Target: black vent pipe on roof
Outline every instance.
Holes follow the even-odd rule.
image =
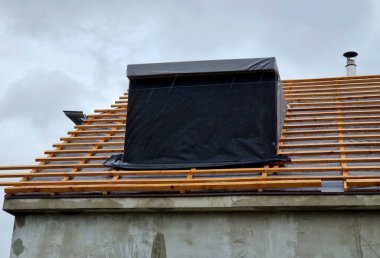
[[[84,111],[63,111],[64,113],[74,124],[79,125],[83,124],[83,121],[88,117],[82,112]]]

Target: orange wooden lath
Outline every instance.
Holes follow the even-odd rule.
[[[291,156],[292,161],[288,163],[255,168],[201,169],[133,171],[120,171],[103,166],[102,162],[111,155],[123,152],[128,93],[126,93],[108,109],[98,109],[85,120],[83,125],[75,126],[75,130],[68,132],[69,136],[61,138],[62,143],[54,144],[55,149],[46,151],[47,157],[35,159],[39,164],[23,166],[1,166],[0,170],[32,170],[27,173],[0,173],[1,178],[22,177],[20,182],[0,182],[7,194],[46,192],[50,193],[71,192],[98,192],[102,193],[117,192],[138,194],[144,192],[177,192],[185,195],[190,192],[227,191],[243,190],[256,191],[275,191],[279,193],[290,191],[343,191],[379,190],[380,177],[380,76],[365,76],[283,81],[285,96],[288,103],[288,108],[278,152]]]

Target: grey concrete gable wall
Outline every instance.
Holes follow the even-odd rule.
[[[235,257],[277,257],[380,257],[380,211],[314,211],[246,212],[202,212],[138,213],[85,213],[74,215],[52,214],[39,214],[17,215],[15,225],[11,254],[11,258],[56,257],[106,257],[110,258],[129,257],[169,258],[182,257]]]
[[[15,215],[15,225],[12,239],[11,258],[65,258],[69,257],[114,258],[126,257],[143,258],[175,258],[179,257],[216,258],[255,258],[294,258],[315,257],[319,258],[358,257],[380,257],[380,195],[299,195],[265,196],[258,196],[170,197],[151,198],[147,197],[125,198],[86,198],[6,199],[3,209]]]

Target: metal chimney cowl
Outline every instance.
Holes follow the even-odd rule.
[[[343,54],[343,56],[347,58],[347,63],[345,67],[346,67],[346,76],[356,76],[356,68],[357,66],[354,59],[353,58],[359,55],[357,54],[359,53],[352,51],[350,51]]]

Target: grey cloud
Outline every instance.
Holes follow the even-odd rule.
[[[274,0],[268,1],[192,1],[83,1],[79,2],[75,1],[39,1],[24,1],[22,6],[9,1],[3,11],[8,20],[8,31],[36,40],[47,42],[73,55],[80,55],[96,62],[95,67],[105,74],[96,81],[100,84],[112,82],[105,79],[121,75],[127,63],[169,61],[266,56],[276,56],[283,67],[283,77],[288,78],[303,77],[326,72],[336,73],[339,69],[343,72],[341,52],[353,47],[358,50],[364,49],[364,37],[378,25],[374,21],[374,4],[368,0],[310,1],[295,0],[285,1]],[[299,69],[298,74],[290,74],[293,66]]]
[[[2,96],[0,100],[0,129],[3,134],[8,136],[0,138],[0,155],[2,158],[2,164],[31,164],[36,156],[42,156],[44,150],[51,149],[53,143],[59,142],[58,138],[65,135],[67,131],[73,128],[71,121],[64,116],[62,110],[83,110],[87,112],[92,110],[94,105],[99,98],[95,93],[89,90],[82,84],[60,71],[52,71],[36,69],[29,72],[22,78],[11,84]]]
[[[160,7],[160,4],[152,0],[149,6],[139,1],[135,2],[127,1],[93,1],[85,0],[80,2],[71,0],[65,1],[58,1],[38,0],[33,2],[29,1],[9,1],[5,2],[1,13],[6,17],[8,25],[8,30],[14,33],[31,37],[41,38],[40,40],[47,39],[57,41],[75,40],[78,33],[86,37],[112,34],[112,31],[126,29],[134,29],[139,30],[143,24],[150,20],[149,17],[153,17],[150,11],[152,6]]]
[[[21,164],[30,163],[34,157],[39,156],[70,129],[74,126],[62,113],[62,109],[83,109],[88,112],[95,108],[107,107],[128,87],[124,69],[130,63],[275,56],[278,62],[282,79],[339,76],[344,74],[344,59],[341,54],[347,50],[356,50],[360,53],[357,61],[359,74],[379,74],[378,61],[380,54],[377,50],[380,40],[380,3],[375,0],[324,0],[316,1],[294,0],[272,0],[262,1],[240,0],[197,0],[187,1],[165,0],[160,1],[90,0],[54,0],[0,0],[0,136],[0,150],[1,164],[8,163]],[[7,239],[0,242],[0,250],[7,250],[0,257],[8,257],[11,229],[8,215],[7,232],[2,232]],[[0,221],[7,215],[0,213]]]
[[[0,102],[0,117],[4,120],[10,118],[20,117],[19,121],[28,120],[32,120],[34,127],[46,127],[50,122],[56,118],[58,114],[61,115],[62,109],[79,108],[84,107],[90,93],[82,84],[59,71],[47,71],[35,70],[30,72],[23,78],[13,83],[5,94]]]

